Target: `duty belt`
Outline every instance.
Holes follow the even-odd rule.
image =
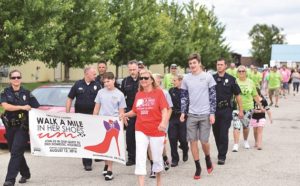
[[[219,109],[223,109],[231,106],[229,102],[226,100],[221,100],[223,101],[219,101],[217,104],[217,108]]]

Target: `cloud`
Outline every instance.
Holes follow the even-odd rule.
[[[231,46],[232,50],[246,56],[250,55],[251,44],[248,35],[248,33],[255,24],[266,24],[270,25],[273,24],[276,26],[284,29],[283,33],[286,35],[287,41],[290,44],[300,44],[300,33],[299,35],[300,27],[298,23],[300,16],[300,0],[283,0],[285,1],[277,0],[198,0],[194,0],[200,4],[205,4],[210,10],[214,5],[214,11],[218,18],[220,22],[227,26],[224,35],[226,37],[227,43]],[[189,0],[179,0],[178,3],[185,3],[189,2]]]

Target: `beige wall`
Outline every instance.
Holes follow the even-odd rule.
[[[30,61],[25,64],[18,66],[13,66],[9,67],[9,71],[16,69],[20,70],[22,73],[22,82],[28,83],[33,82],[45,82],[49,81],[51,82],[58,81],[63,81],[64,79],[64,66],[61,64],[57,64],[59,65],[55,68],[49,68],[43,63],[39,61]],[[70,71],[70,80],[73,81],[83,78],[84,74],[83,73],[83,68],[71,68]],[[164,69],[163,64],[157,64],[155,65],[150,65],[149,70],[153,73],[158,73],[164,75],[164,70],[166,73],[168,68]],[[123,78],[127,76],[128,76],[128,72],[127,65],[123,65],[119,67],[119,78]],[[116,70],[115,66],[109,63],[108,64],[108,70],[106,71],[110,71],[115,74]],[[8,78],[2,78],[1,81],[2,83],[6,83],[9,81]],[[97,63],[93,63],[95,64],[87,65],[88,66],[92,66],[97,69]],[[178,69],[179,73],[183,73],[183,69]]]
[[[9,71],[16,69],[22,72],[22,82],[34,82],[53,81],[54,77],[54,69],[50,68],[47,68],[45,64],[39,61],[31,61],[19,66],[13,66],[9,67]],[[10,81],[9,80],[8,78],[2,78],[2,82],[6,83]]]

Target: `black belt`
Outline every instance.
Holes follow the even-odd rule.
[[[224,109],[232,106],[230,104],[227,100],[221,100],[223,101],[219,101],[217,104],[217,108],[220,109]]]

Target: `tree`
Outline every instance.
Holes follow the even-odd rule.
[[[62,28],[56,37],[56,43],[49,49],[43,51],[42,60],[50,66],[54,67],[59,63],[63,63],[65,67],[65,81],[69,80],[69,68],[74,67],[83,67],[84,65],[93,63],[98,61],[101,59],[110,59],[114,56],[118,49],[118,44],[116,38],[118,31],[118,26],[114,26],[113,24],[115,17],[108,12],[108,1],[90,0],[68,0],[69,9],[64,12],[61,17],[61,22]]]
[[[62,28],[57,24],[62,12],[67,8],[66,4],[62,4],[60,0],[37,0],[33,1],[7,0],[2,0],[0,3],[0,41],[1,45],[0,50],[0,64],[11,65],[19,65],[24,63],[31,59],[37,59],[41,57],[42,51],[51,48],[55,41],[55,37],[57,33]]]
[[[279,28],[274,25],[269,26],[265,24],[257,24],[252,27],[252,28],[249,33],[248,33],[251,40],[252,48],[250,51],[252,55],[259,64],[259,65],[263,66],[263,64],[269,64],[269,63],[271,59],[271,50],[272,44],[284,44],[285,42],[285,36],[286,35],[282,34],[283,29]]]
[[[166,57],[165,58],[164,65],[169,67],[170,65],[174,63],[184,68],[187,64],[186,60],[189,53],[187,46],[187,36],[188,28],[186,22],[187,20],[185,15],[184,14],[183,10],[184,10],[183,6],[182,6],[177,3],[173,1],[169,4],[170,3],[166,0],[162,1],[160,6],[161,8],[161,14],[167,14],[170,20],[168,25],[164,26],[167,29],[169,37],[169,42],[165,45],[169,47],[169,52],[165,53]]]
[[[125,64],[130,60],[134,59],[141,60],[148,66],[152,64],[156,64],[164,62],[167,54],[169,50],[168,49],[167,44],[169,40],[169,34],[167,30],[169,22],[169,17],[165,14],[161,14],[159,11],[159,6],[155,0],[112,0],[110,4],[110,13],[117,17],[114,24],[120,26],[120,30],[117,37],[120,48],[112,60],[112,61],[117,67],[120,65]]]
[[[185,4],[185,9],[187,13],[187,20],[188,30],[187,35],[188,39],[187,43],[187,47],[190,52],[199,52],[201,56],[201,60],[203,65],[208,68],[212,68],[215,67],[215,61],[220,57],[229,58],[230,54],[229,53],[230,48],[225,43],[225,38],[222,36],[225,30],[225,26],[220,23],[215,15],[213,11],[209,11],[204,5],[199,6],[197,3],[194,3],[194,0],[192,0],[187,4]]]

